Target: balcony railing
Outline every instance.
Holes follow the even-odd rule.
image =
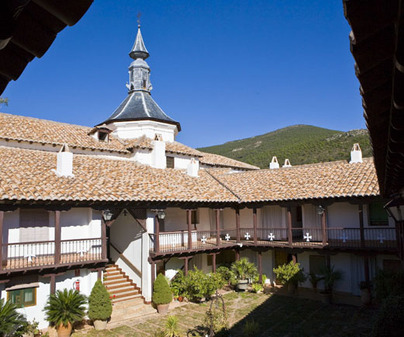
[[[55,241],[41,241],[18,243],[8,243],[2,245],[2,263],[0,267],[0,271],[9,271],[23,269],[30,269],[42,267],[64,265],[101,261],[103,259],[102,242],[102,238],[93,238],[89,239],[83,239],[61,240],[59,249],[56,249]]]
[[[172,232],[164,232],[159,234],[158,246],[156,243],[156,234],[150,234],[150,250],[155,253],[162,253],[177,252],[195,250],[205,250],[240,244],[261,246],[309,248],[322,248],[326,247],[344,249],[369,249],[390,250],[397,249],[395,229],[391,227],[365,228],[362,230],[359,228],[328,228],[324,230],[318,227],[293,228],[289,229],[284,227],[269,228],[265,227],[256,228],[244,227],[239,230],[240,242],[237,242],[237,231],[234,229],[221,229],[218,234],[216,230],[206,231],[199,231],[193,230],[191,233],[191,241],[188,242],[189,235],[187,230]]]

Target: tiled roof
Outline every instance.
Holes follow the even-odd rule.
[[[233,168],[239,168],[249,170],[255,170],[259,169],[259,167],[252,165],[239,161],[225,157],[220,155],[208,153],[200,151],[199,152],[204,156],[199,161],[203,164],[214,166],[219,166]]]
[[[235,173],[231,173],[227,170],[223,169],[210,169],[209,172],[235,193],[243,202],[280,201],[310,199],[375,196],[379,195],[379,191],[378,182],[375,169],[372,158],[365,158],[362,163],[356,163],[350,164],[345,161],[341,161],[304,165],[287,168],[259,170]]]
[[[56,153],[52,152],[5,147],[0,147],[0,158],[2,158],[0,168],[0,200],[34,200],[83,201],[152,201],[195,202],[237,202],[238,200],[234,195],[203,170],[199,170],[199,177],[190,177],[184,171],[172,169],[155,169],[135,163],[129,160],[117,159],[108,159],[97,156],[81,155],[74,155],[73,164],[73,171],[74,177],[59,177],[51,170],[56,168]]]
[[[32,142],[44,144],[59,145],[67,144],[72,148],[77,147],[98,150],[129,153],[123,145],[121,141],[111,136],[109,142],[100,142],[88,134],[93,128],[70,124],[57,122],[29,117],[0,113],[0,139]]]

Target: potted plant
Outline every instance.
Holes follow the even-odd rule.
[[[58,290],[55,294],[50,294],[47,304],[44,309],[46,317],[46,320],[56,327],[58,333],[58,337],[66,337],[70,336],[74,323],[83,320],[85,313],[85,305],[87,301],[85,296],[81,294],[76,290],[69,290],[65,289],[62,291]]]
[[[362,304],[367,305],[369,305],[371,302],[371,295],[372,283],[370,282],[362,281],[359,283],[359,287],[361,291],[361,300]]]
[[[156,279],[154,283],[153,293],[152,298],[153,303],[157,306],[157,311],[161,314],[166,314],[168,310],[169,306],[169,304],[172,300],[172,293],[169,285],[166,278],[163,274],[159,274]]]
[[[231,271],[233,272],[235,276],[238,281],[237,288],[240,291],[245,291],[247,288],[249,282],[248,278],[254,278],[257,273],[257,269],[255,265],[253,263],[249,262],[247,258],[241,258],[241,259],[233,263],[231,267]]]
[[[96,330],[103,330],[106,328],[107,322],[110,317],[112,313],[112,305],[111,301],[110,296],[107,290],[100,280],[97,280],[93,288],[89,297],[89,305],[88,316],[93,322],[94,326]]]
[[[27,327],[27,322],[24,315],[20,314],[17,310],[17,306],[9,301],[5,301],[2,299],[0,299],[0,336],[12,336],[20,332],[24,332]]]
[[[34,320],[32,322],[28,322],[24,334],[21,336],[26,337],[35,337],[40,336],[41,333],[39,329],[38,328],[39,323]]]
[[[282,284],[286,285],[289,293],[293,294],[296,290],[299,283],[305,282],[307,278],[303,271],[300,267],[299,263],[295,263],[291,260],[289,263],[281,265],[273,269],[273,270],[276,275],[277,279],[279,279]]]
[[[311,284],[315,293],[317,293],[317,289],[318,283],[319,281],[323,280],[323,277],[318,276],[316,273],[310,272],[312,273],[309,273],[308,277]]]
[[[329,266],[322,268],[320,271],[324,284],[324,290],[322,293],[321,291],[323,302],[328,304],[332,302],[332,295],[335,282],[342,280],[343,276],[342,272],[338,270],[337,269],[336,271],[334,266]]]

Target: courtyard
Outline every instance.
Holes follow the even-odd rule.
[[[260,332],[253,336],[287,336],[291,337],[296,336],[369,336],[376,311],[374,307],[362,307],[350,305],[334,304],[325,304],[320,301],[294,296],[287,296],[279,293],[273,294],[237,293],[233,292],[223,295],[226,308],[229,326],[230,336],[245,336],[244,327],[247,322],[254,321]],[[73,337],[92,336],[118,337],[129,336],[153,336],[160,329],[164,327],[167,316],[154,314],[144,317],[115,323],[108,329],[104,331],[97,331],[93,329],[86,329],[74,332]],[[169,315],[175,315],[179,320],[180,336],[186,336],[189,330],[195,331],[194,336],[199,336],[196,332],[201,330],[206,312],[209,308],[210,302],[197,304],[189,303],[170,310]]]

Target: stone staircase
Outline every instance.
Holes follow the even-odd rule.
[[[120,302],[129,301],[134,300],[143,301],[140,288],[116,265],[110,265],[105,269],[104,276],[104,284],[111,296],[112,303],[114,304]]]

